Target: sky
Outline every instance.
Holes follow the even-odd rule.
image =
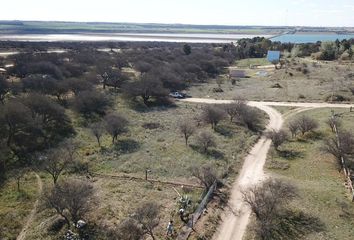
[[[162,23],[202,24],[225,25],[251,25],[284,26],[338,26],[354,27],[354,0],[0,0],[0,20],[38,20],[61,21],[106,22]]]

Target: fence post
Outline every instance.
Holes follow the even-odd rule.
[[[342,153],[341,152],[341,157],[340,155],[342,167],[345,177],[347,183],[352,194],[352,202],[354,202],[354,189],[353,184],[351,178],[351,173],[350,169],[347,168],[345,160]],[[337,143],[339,150],[341,149],[341,145],[339,137],[339,132],[334,120],[335,117],[334,112],[332,109],[332,115],[331,117],[333,121],[333,126],[337,141]]]

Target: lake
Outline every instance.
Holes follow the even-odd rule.
[[[148,41],[171,42],[178,42],[201,43],[229,43],[237,40],[243,38],[251,38],[259,36],[260,35],[256,35],[240,34],[172,34],[158,33],[150,34],[118,33],[114,34],[29,34],[7,35],[0,35],[0,40],[4,41],[8,40],[13,41],[47,41],[51,42],[62,41]],[[269,38],[274,35],[261,35],[260,36],[264,37]]]
[[[284,43],[288,42],[295,43],[314,43],[318,41],[334,41],[337,39],[341,40],[346,39],[354,38],[354,34],[345,34],[341,35],[337,34],[284,34],[286,35],[281,35],[270,39],[273,41],[279,41]]]
[[[51,42],[76,41],[88,42],[97,41],[135,41],[177,42],[200,43],[227,43],[234,42],[242,38],[264,37],[269,38],[273,41],[297,43],[313,43],[319,41],[334,41],[337,39],[341,40],[346,39],[354,38],[354,34],[347,35],[327,34],[286,34],[274,37],[274,35],[240,34],[192,34],[187,33],[183,34],[175,33],[111,33],[109,34],[28,34],[0,35],[0,41],[36,41],[42,42],[46,41]]]

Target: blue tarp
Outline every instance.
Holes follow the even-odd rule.
[[[280,60],[280,51],[268,51],[267,58],[267,59],[269,62],[278,61]]]

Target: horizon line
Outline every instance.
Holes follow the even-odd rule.
[[[283,27],[294,28],[298,27],[307,28],[305,27],[312,28],[353,28],[354,30],[354,26],[322,26],[306,25],[308,26],[302,25],[254,25],[250,24],[250,25],[221,24],[206,24],[184,23],[171,23],[163,22],[165,23],[153,22],[127,22],[121,21],[123,22],[105,21],[83,21],[61,20],[22,20],[14,19],[10,20],[6,19],[0,19],[0,23],[3,22],[49,22],[56,23],[54,22],[61,23],[85,23],[92,24],[96,23],[101,24],[137,24],[158,25],[170,25],[191,26],[215,26],[224,27],[222,26],[229,27],[280,27],[285,28]]]

